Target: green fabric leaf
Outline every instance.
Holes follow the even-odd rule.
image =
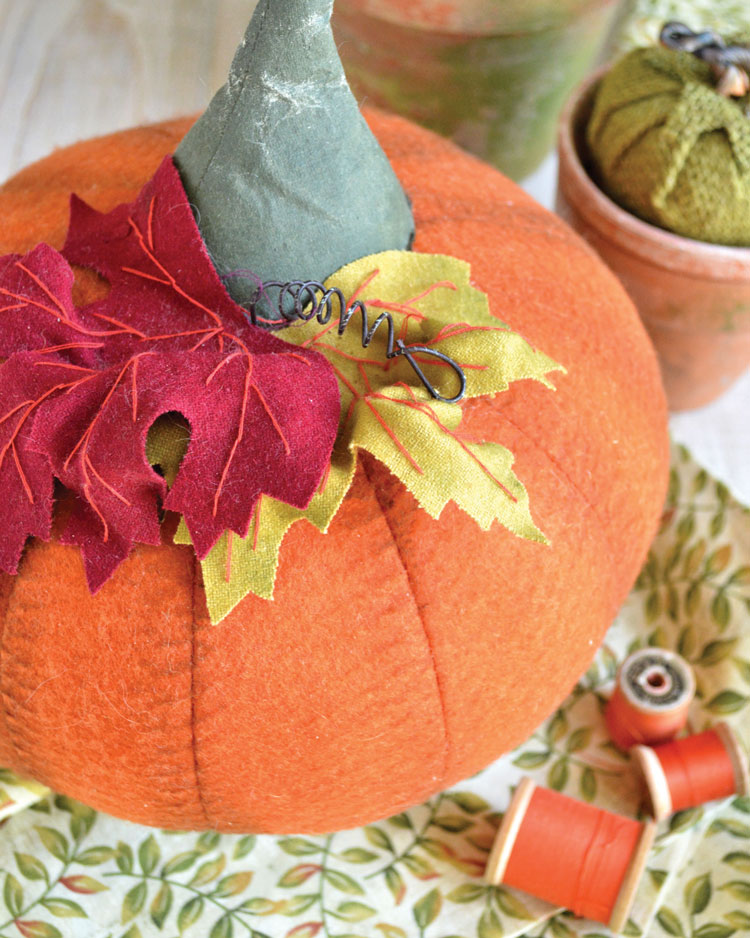
[[[530,540],[546,541],[532,520],[526,490],[512,472],[513,456],[504,446],[492,443],[466,443],[456,432],[462,414],[455,406],[437,402],[427,403],[425,397],[415,399],[405,390],[394,388],[387,393],[356,403],[351,422],[350,450],[366,450],[390,469],[414,495],[422,508],[435,519],[451,500],[475,519],[483,530],[488,530],[495,520],[499,520],[513,532]]]
[[[387,360],[387,333],[381,326],[368,347],[363,349],[361,314],[355,314],[342,336],[337,335],[338,308],[334,308],[332,323],[323,327],[316,321],[292,325],[281,333],[288,342],[316,349],[329,358],[339,376],[342,399],[341,424],[324,490],[316,495],[305,512],[264,497],[248,538],[223,537],[202,565],[209,615],[217,623],[250,592],[267,599],[272,598],[281,543],[292,524],[303,518],[325,533],[353,481],[359,451],[366,451],[387,466],[415,496],[421,507],[436,519],[450,501],[457,504],[486,531],[497,521],[519,536],[545,544],[545,538],[532,518],[528,495],[513,471],[513,454],[499,443],[469,441],[460,434],[461,407],[432,399],[405,358]],[[452,357],[466,371],[468,399],[507,391],[512,382],[529,378],[553,389],[548,374],[562,368],[491,315],[487,296],[471,284],[469,264],[449,256],[388,251],[353,262],[328,280],[325,287],[340,289],[349,303],[356,297],[367,303],[370,326],[383,311],[392,313],[398,336],[408,345],[430,346]],[[431,382],[445,398],[456,394],[455,372],[427,357],[417,358]],[[190,543],[184,524],[175,536],[178,543]]]

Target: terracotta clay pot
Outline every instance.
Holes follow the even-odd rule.
[[[750,248],[720,246],[681,237],[642,221],[615,204],[595,183],[589,169],[584,132],[601,72],[591,77],[570,100],[561,118],[559,137],[559,180],[556,211],[590,243],[621,281],[634,302],[657,349],[670,408],[675,411],[693,409],[707,404],[727,390],[750,364]]]
[[[567,96],[591,67],[607,33],[619,0],[464,0],[337,0],[333,22],[339,50],[351,84],[359,98],[399,113],[443,135],[501,169],[517,180],[534,171],[554,145],[556,121]]]

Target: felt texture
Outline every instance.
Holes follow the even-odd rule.
[[[57,542],[29,544],[8,600],[0,657],[0,746],[9,764],[60,790],[118,815],[154,825],[264,831],[323,830],[353,826],[393,812],[474,772],[527,736],[582,674],[641,566],[661,513],[668,469],[666,410],[656,359],[635,311],[618,282],[576,236],[502,176],[436,137],[397,118],[369,111],[368,119],[414,204],[418,251],[456,255],[471,264],[473,282],[489,296],[492,313],[566,368],[553,394],[538,381],[518,381],[496,399],[470,399],[462,407],[466,435],[498,441],[512,451],[548,545],[520,539],[496,523],[487,533],[453,504],[433,520],[384,466],[361,454],[355,483],[325,536],[306,523],[293,526],[283,546],[273,603],[248,595],[218,628],[209,626],[199,571],[184,546],[138,547],[95,598],[88,595],[77,552]],[[190,124],[177,122],[80,144],[25,170],[0,190],[0,251],[24,251],[41,239],[60,245],[65,232],[67,195],[73,189],[102,212],[133,197]],[[93,297],[100,285],[83,279],[78,290]]]
[[[221,273],[251,271],[263,281],[323,280],[350,261],[390,248],[405,249],[413,239],[414,225],[409,203],[380,146],[364,122],[347,83],[330,27],[333,0],[260,0],[232,66],[228,80],[176,151],[175,159],[210,253]],[[226,285],[238,302],[248,306],[257,290],[251,278],[229,278]]]
[[[736,99],[724,97],[716,89],[717,80],[710,65],[687,53],[661,48],[636,49],[618,62],[601,80],[586,133],[589,153],[597,179],[614,201],[641,218],[682,236],[713,243],[744,246],[750,245],[750,121],[745,111],[750,103],[750,95]]]
[[[14,254],[0,260],[0,295],[4,329],[0,353],[11,357],[0,368],[0,483],[11,497],[7,524],[0,532],[0,566],[14,573],[27,535],[49,536],[53,477],[80,497],[62,540],[82,546],[90,589],[98,590],[137,543],[160,544],[159,510],[162,505],[183,514],[199,557],[204,557],[226,529],[245,536],[260,496],[266,494],[298,509],[306,509],[327,469],[339,421],[339,392],[334,370],[316,350],[296,349],[249,322],[243,310],[229,298],[208,257],[172,161],[167,158],[133,203],[101,215],[74,197],[65,254],[108,278],[111,288],[107,297],[78,311],[72,299],[73,273],[66,259],[44,244],[22,257]],[[150,428],[163,414],[178,411],[191,426],[191,443],[171,489],[149,464],[144,448]]]
[[[360,450],[376,455],[416,497],[420,506],[436,519],[452,500],[485,531],[497,520],[516,535],[545,542],[544,534],[533,522],[528,494],[513,470],[513,453],[497,443],[461,436],[461,407],[432,399],[405,357],[388,360],[389,333],[383,322],[365,349],[362,345],[363,332],[370,334],[383,311],[394,318],[393,334],[414,350],[415,360],[441,394],[448,398],[456,392],[457,373],[426,353],[433,350],[449,355],[464,370],[466,399],[505,391],[513,381],[536,380],[554,392],[553,379],[560,366],[490,315],[488,298],[471,284],[469,264],[443,255],[391,251],[365,257],[342,269],[326,282],[326,289],[339,289],[349,305],[355,298],[365,304],[365,313],[356,312],[340,336],[337,326],[342,311],[335,300],[332,321],[296,323],[280,333],[288,343],[318,351],[329,359],[340,383],[341,415],[331,471],[307,510],[295,512],[274,499],[264,499],[247,538],[226,537],[203,563],[204,586],[212,620],[222,619],[250,591],[267,598],[272,597],[279,552],[286,532],[294,521],[305,519],[326,532],[350,486]]]

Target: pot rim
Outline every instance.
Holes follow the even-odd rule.
[[[396,26],[417,29],[448,36],[471,38],[510,37],[517,38],[555,30],[563,30],[580,17],[586,18],[599,10],[614,9],[620,0],[566,0],[573,9],[560,11],[560,0],[544,0],[541,11],[523,0],[515,0],[515,9],[508,10],[505,5],[494,0],[466,0],[454,4],[455,10],[451,16],[450,4],[436,0],[422,0],[422,5],[402,15],[401,11],[407,4],[401,0],[351,0],[344,14],[361,13]]]
[[[653,266],[691,278],[732,281],[747,281],[750,277],[750,248],[715,244],[683,237],[641,220],[612,201],[595,182],[585,167],[580,152],[580,122],[598,84],[610,66],[604,66],[593,73],[573,92],[561,114],[558,128],[559,184],[568,201],[602,238]]]

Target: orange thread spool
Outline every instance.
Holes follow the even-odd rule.
[[[710,730],[655,747],[637,746],[632,750],[633,757],[644,778],[653,815],[658,820],[663,820],[675,812],[727,797],[750,794],[750,769],[747,755],[734,731],[724,722]]]
[[[488,862],[484,878],[493,885],[505,884],[533,895],[558,907],[569,908],[574,914],[607,924],[615,932],[621,931],[625,924],[655,836],[655,826],[652,822],[640,823],[538,786],[528,777],[521,782],[501,825]]]
[[[620,749],[627,750],[637,744],[653,745],[673,739],[687,724],[689,708],[695,693],[695,679],[689,664],[676,653],[661,649],[647,648],[635,652],[627,658],[618,671],[615,689],[607,707],[605,717],[611,738]]]

